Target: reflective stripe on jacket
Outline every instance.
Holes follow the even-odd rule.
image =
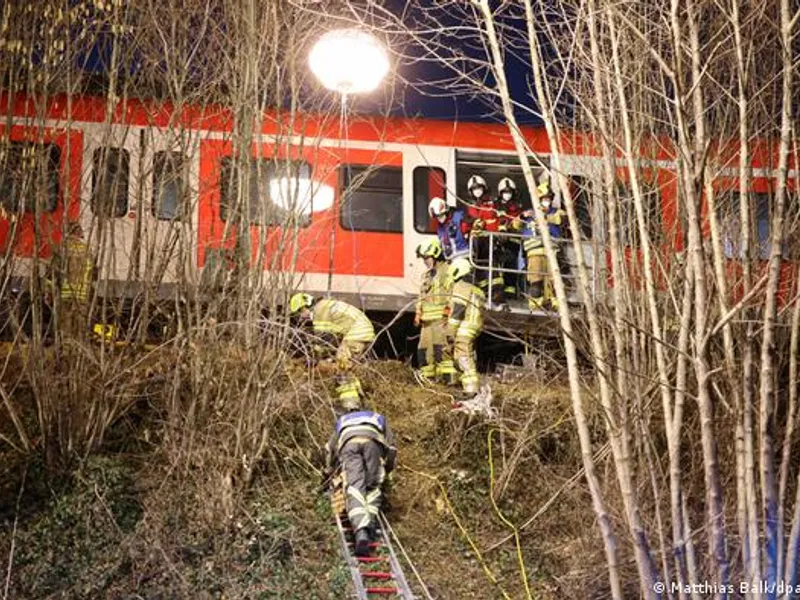
[[[456,337],[474,337],[479,334],[483,324],[482,308],[487,300],[484,292],[474,285],[462,279],[454,284],[450,301],[450,316],[448,325],[455,330]]]
[[[313,326],[315,333],[331,333],[337,336],[341,336],[345,341],[370,342],[374,339],[375,335],[372,323],[363,312],[347,303],[342,301],[331,299],[320,299],[313,308]]]
[[[535,220],[532,217],[527,223],[524,232],[523,248],[527,254],[545,254],[542,239],[539,235],[536,226]],[[545,215],[545,218],[551,238],[555,240],[561,239],[562,235],[562,226],[566,213],[561,209],[551,207]]]
[[[444,319],[444,312],[447,305],[452,287],[452,283],[449,273],[449,265],[441,260],[424,274],[419,297],[416,307],[416,312],[422,322],[429,322]]]
[[[334,468],[338,460],[339,451],[346,443],[356,438],[366,438],[374,440],[380,444],[385,449],[386,467],[387,472],[393,470],[395,461],[396,451],[394,444],[394,435],[384,416],[372,411],[354,411],[342,415],[337,419],[334,432],[326,445],[326,463],[329,468]]]

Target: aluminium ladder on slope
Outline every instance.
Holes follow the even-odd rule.
[[[370,555],[361,557],[355,556],[354,532],[346,515],[338,513],[334,510],[336,523],[339,535],[343,555],[351,574],[355,590],[355,597],[359,600],[370,600],[374,598],[399,598],[403,600],[417,600],[416,596],[412,593],[403,572],[387,533],[386,521],[383,513],[379,513],[380,536],[378,540],[370,543]]]

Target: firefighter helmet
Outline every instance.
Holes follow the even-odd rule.
[[[450,266],[450,275],[453,281],[457,281],[468,275],[473,270],[468,259],[461,257],[463,258],[457,258],[453,260]]]
[[[552,197],[553,195],[550,185],[549,180],[545,180],[545,181],[539,184],[536,189],[537,198],[541,199],[547,197]]]
[[[295,293],[290,299],[289,308],[292,315],[299,313],[302,309],[311,307],[314,302],[314,298],[310,294],[304,293]]]
[[[441,197],[435,197],[430,200],[428,207],[429,215],[433,218],[437,218],[445,215],[448,211],[448,205]]]
[[[506,177],[501,179],[498,185],[498,195],[500,195],[504,192],[509,191],[516,194],[517,187],[514,181],[510,177]]]
[[[443,251],[440,243],[438,239],[433,239],[431,241],[418,245],[416,249],[416,253],[419,258],[431,258],[438,260],[442,255]]]
[[[467,187],[468,191],[472,192],[476,187],[483,187],[486,191],[488,188],[486,182],[484,178],[478,175],[473,175],[468,179]]]

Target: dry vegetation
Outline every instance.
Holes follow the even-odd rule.
[[[170,346],[143,353],[120,352],[131,403],[111,425],[100,448],[68,470],[46,471],[42,459],[25,459],[15,452],[4,453],[0,555],[8,568],[9,598],[160,598],[344,598],[349,576],[342,566],[326,499],[319,492],[318,452],[332,425],[331,382],[306,369],[303,359],[268,358],[256,369],[263,375],[248,392],[213,394],[217,401],[204,402],[187,371],[194,363],[205,373],[200,385],[211,394],[245,382],[241,374],[252,366],[253,356],[239,347],[218,342],[213,353]],[[562,373],[530,375],[512,384],[493,383],[500,419],[491,423],[450,412],[451,399],[444,388],[421,389],[406,366],[396,362],[377,362],[363,372],[372,400],[387,414],[397,433],[402,454],[389,495],[389,516],[404,547],[435,598],[503,598],[500,586],[514,599],[522,593],[514,542],[489,502],[490,479],[487,439],[492,431],[495,498],[504,516],[521,527],[522,552],[536,597],[559,598],[593,590],[603,597],[602,568],[598,568],[596,533],[578,516],[587,497],[580,483],[580,465]],[[251,417],[263,434],[262,451],[234,452],[249,436],[245,422]],[[469,543],[472,538],[487,564],[500,585],[491,584]],[[16,394],[26,396],[32,391],[22,384]],[[173,389],[176,374],[185,382]]]
[[[304,62],[309,40],[332,23],[363,22],[396,41],[395,49],[415,43],[453,70],[453,88],[488,97],[509,127],[531,189],[534,167],[547,169],[574,223],[577,211],[566,177],[577,170],[594,182],[587,192],[597,234],[592,244],[608,259],[575,269],[582,313],[568,310],[563,277],[554,270],[566,373],[534,373],[514,387],[496,386],[501,423],[470,422],[449,413],[446,395],[414,386],[407,367],[389,363],[370,367],[371,398],[394,421],[402,446],[390,515],[412,559],[437,597],[654,597],[653,582],[797,581],[800,531],[797,368],[800,313],[796,287],[798,207],[789,154],[795,150],[797,16],[789,2],[752,4],[733,0],[675,0],[669,4],[601,2],[438,2],[397,16],[375,2],[348,3],[348,10],[327,16],[317,1],[204,0],[5,2],[0,29],[0,74],[3,89],[36,97],[28,127],[44,137],[46,99],[96,93],[110,110],[131,97],[155,97],[177,106],[221,107],[233,120],[228,140],[242,168],[264,109],[277,107],[283,117],[332,104],[311,91]],[[326,378],[288,355],[292,342],[280,307],[294,283],[298,220],[289,212],[252,214],[248,205],[245,168],[230,170],[237,190],[222,237],[260,220],[283,225],[279,251],[267,256],[263,228],[255,254],[246,235],[215,259],[231,268],[207,271],[199,283],[187,268],[196,250],[196,232],[184,222],[169,220],[166,246],[152,230],[130,236],[129,265],[116,265],[119,231],[102,210],[81,217],[102,278],[144,283],[136,296],[123,298],[99,285],[90,300],[92,319],[117,326],[122,347],[53,329],[62,307],[47,285],[49,262],[36,256],[22,267],[31,284],[14,293],[19,267],[9,245],[0,264],[3,334],[9,341],[0,366],[1,550],[5,598],[194,597],[338,598],[347,586],[318,484],[314,453],[330,430],[332,411]],[[40,219],[49,193],[43,137],[34,139],[31,154],[13,160],[7,135],[0,146],[0,169],[20,168],[17,192]],[[521,109],[543,120],[553,153],[549,165],[530,165],[531,150],[515,125]],[[512,50],[529,71],[535,87],[526,107],[511,105],[504,64]],[[570,151],[574,126],[593,134],[597,159],[590,164],[562,164],[560,150]],[[162,131],[171,147],[191,156],[201,139],[180,121]],[[108,118],[85,143],[139,143],[130,131],[113,131]],[[185,167],[177,194],[193,212],[201,184]],[[651,159],[671,156],[675,171],[654,178]],[[23,217],[23,202],[5,202],[13,233]],[[767,143],[774,151],[757,174],[751,160]],[[166,300],[155,293],[169,272],[176,283]],[[146,187],[134,187],[137,211],[148,210]],[[541,213],[536,216],[553,266],[557,264]],[[263,268],[279,256],[290,264],[280,275]],[[62,173],[63,184],[90,177],[87,163],[82,173]],[[136,162],[139,179],[151,179],[153,164]],[[154,329],[162,331],[157,349],[144,348]],[[509,522],[521,527],[518,558]],[[751,193],[755,176],[772,197]],[[663,227],[656,215],[675,214],[672,228]],[[275,148],[287,147],[287,130],[282,129]],[[486,570],[467,541],[467,534],[486,561]],[[276,150],[267,161],[285,167]],[[660,190],[674,203],[657,205]],[[105,198],[113,205],[116,177]]]

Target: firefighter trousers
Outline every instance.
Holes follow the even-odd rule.
[[[460,380],[465,393],[477,393],[479,379],[476,366],[474,344],[475,336],[470,336],[456,335],[454,345],[454,354],[455,362],[461,374]]]
[[[430,379],[437,377],[441,378],[447,383],[452,383],[456,372],[453,360],[452,349],[447,342],[447,324],[445,318],[421,322],[420,337],[417,353],[417,360],[421,375]]]
[[[549,271],[548,270],[547,259],[542,249],[538,249],[527,253],[527,275],[529,304],[531,309],[537,309],[544,307],[545,297],[545,288],[551,286]]]
[[[346,506],[349,519],[354,530],[365,528],[376,523],[381,501],[381,487],[385,478],[384,457],[383,447],[377,441],[366,438],[354,438],[345,443],[339,452],[340,461],[344,474],[344,481],[346,488]]]
[[[364,395],[360,381],[354,372],[354,360],[363,354],[366,349],[366,343],[362,342],[343,340],[338,347],[336,353],[337,375],[337,383],[336,392],[339,399],[342,403],[350,403],[357,402],[360,396]]]

